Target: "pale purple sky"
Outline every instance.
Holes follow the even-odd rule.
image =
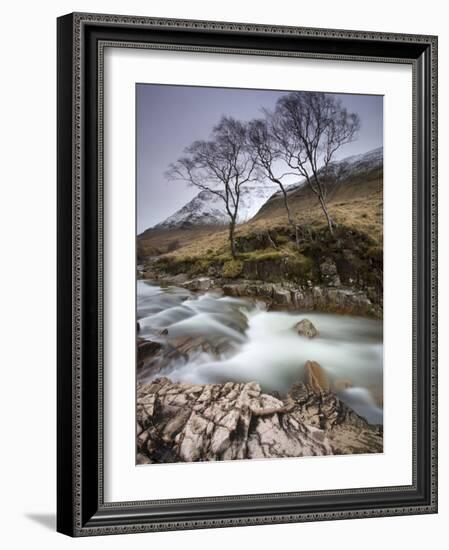
[[[181,182],[167,182],[164,175],[170,163],[175,161],[183,154],[183,150],[195,140],[208,138],[213,126],[225,115],[245,121],[262,116],[261,108],[273,109],[278,98],[287,93],[282,91],[147,84],[136,84],[137,191],[137,228],[138,234],[162,221],[180,208],[198,193],[198,189],[192,188]],[[383,145],[383,96],[370,95],[335,94],[349,111],[358,113],[361,120],[361,127],[357,140],[342,147],[335,156],[335,160],[355,154],[363,153]]]

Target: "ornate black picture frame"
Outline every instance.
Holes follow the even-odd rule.
[[[437,38],[433,36],[376,33],[370,32],[287,27],[75,13],[58,18],[58,387],[58,473],[57,530],[68,535],[80,536],[355,518],[430,513],[437,513],[437,65]],[[410,64],[413,71],[413,267],[413,416],[413,481],[412,485],[295,493],[244,495],[154,501],[149,493],[147,501],[110,503],[104,502],[103,489],[103,211],[102,135],[103,53],[105,43],[123,47],[151,47],[180,50],[329,59]]]

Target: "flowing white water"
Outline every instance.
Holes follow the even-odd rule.
[[[372,423],[382,423],[383,365],[382,322],[363,318],[311,312],[281,312],[267,311],[263,303],[255,304],[248,300],[229,298],[213,292],[200,295],[175,287],[163,288],[138,280],[137,295],[138,319],[140,327],[139,336],[153,340],[165,340],[160,329],[167,329],[170,338],[191,336],[200,337],[214,345],[225,340],[231,345],[218,357],[208,353],[197,354],[193,358],[174,361],[156,376],[166,375],[175,381],[198,383],[213,383],[229,381],[256,381],[260,383],[264,391],[286,393],[293,383],[304,379],[304,365],[307,360],[317,361],[325,370],[331,382],[344,386],[347,380],[353,387],[339,391],[339,395],[346,403]],[[293,329],[294,325],[303,318],[309,319],[319,331],[319,336],[310,340],[297,334]]]

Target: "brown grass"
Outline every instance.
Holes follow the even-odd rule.
[[[383,234],[383,204],[381,183],[380,179],[372,189],[372,193],[364,196],[357,195],[352,198],[337,195],[329,201],[329,212],[337,224],[354,229],[369,236],[377,245],[382,246]],[[227,229],[221,227],[209,228],[193,230],[177,230],[165,239],[178,238],[183,245],[167,254],[170,256],[181,256],[200,257],[209,254],[227,254],[229,246]],[[256,232],[282,229],[288,225],[285,209],[279,200],[274,204],[268,205],[251,221],[237,227],[236,236],[244,236]],[[318,230],[326,227],[326,221],[323,213],[315,198],[308,197],[293,202],[293,211],[300,224]]]
[[[142,256],[155,256],[164,254],[179,250],[199,241],[203,243],[207,243],[208,239],[219,233],[223,232],[223,227],[205,226],[197,226],[199,227],[156,230],[150,229],[146,231],[138,237],[138,253]]]

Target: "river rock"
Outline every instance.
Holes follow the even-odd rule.
[[[299,335],[305,336],[310,339],[315,337],[319,335],[318,331],[311,321],[307,319],[303,319],[294,326],[295,329]]]
[[[137,350],[137,368],[141,368],[152,358],[159,353],[162,348],[162,344],[161,343],[143,339],[138,337],[136,346]]]
[[[211,289],[213,285],[212,279],[208,277],[202,277],[194,279],[182,283],[183,287],[193,291],[206,291]]]
[[[181,357],[184,356],[188,359],[192,359],[200,353],[207,353],[218,358],[220,354],[228,350],[231,344],[230,339],[225,337],[207,338],[200,336],[187,336],[185,337],[169,338],[164,349],[164,353],[167,365],[169,364],[177,359],[177,356]]]
[[[313,297],[309,289],[303,290],[292,290],[292,300],[293,304],[296,309],[309,310],[314,310],[314,304]]]
[[[242,458],[284,457],[331,454],[332,449],[320,429],[297,422],[294,418],[283,418],[291,408],[282,401],[262,392],[258,383],[229,383],[208,385],[176,384],[165,377],[138,387],[137,420],[144,430],[138,438],[138,452],[153,462],[159,461],[154,451],[158,449],[158,437],[170,448],[172,458],[176,456],[176,460],[186,462],[208,460],[226,460]]]
[[[291,295],[291,291],[277,285],[273,285],[272,298],[275,305],[284,306],[290,306],[292,301]]]
[[[260,298],[266,301],[269,306],[289,310],[319,311],[340,313],[367,316],[377,318],[382,318],[382,304],[371,301],[365,291],[339,286],[305,286],[300,288],[288,283],[279,284],[267,283],[260,281],[237,281],[233,283],[222,284],[222,289],[225,295],[246,298]]]
[[[313,361],[307,361],[305,364],[305,368],[306,376],[308,380],[308,384],[316,391],[330,391],[330,386],[328,377],[325,371],[317,362]]]
[[[336,394],[330,391],[316,391],[310,384],[296,383],[292,388],[287,396],[287,400],[292,400],[296,405],[294,412],[298,420],[314,425],[323,430],[331,445],[334,454],[383,453],[383,427],[370,424],[339,399]]]
[[[365,292],[347,288],[330,288],[316,286],[304,293],[308,295],[307,304],[311,301],[313,305],[311,309],[319,311],[326,311],[357,315],[365,315],[378,318],[382,318],[382,307],[376,306],[370,301]],[[302,305],[298,303],[297,307],[302,309]]]
[[[163,334],[167,338],[162,342],[156,344],[159,346],[156,351],[147,355],[142,358],[138,357],[138,381],[143,382],[150,377],[154,377],[158,373],[174,364],[182,365],[199,357],[200,355],[205,353],[214,358],[219,358],[222,354],[230,352],[233,347],[233,343],[231,339],[223,335],[208,338],[201,336],[185,336],[171,337],[170,332],[166,330]]]
[[[242,283],[235,283],[231,284],[226,284],[222,285],[223,292],[226,296],[239,297],[247,297],[245,296],[251,297],[256,296],[256,290],[251,288],[251,285]]]
[[[379,427],[370,425],[340,401],[336,395],[323,389],[318,392],[311,385],[300,383],[294,385],[284,400],[262,392],[258,383],[187,384],[175,383],[167,378],[160,378],[146,384],[137,384],[137,420],[140,432],[137,438],[138,463],[210,461],[252,458],[293,457],[361,452],[382,452],[382,433]]]

